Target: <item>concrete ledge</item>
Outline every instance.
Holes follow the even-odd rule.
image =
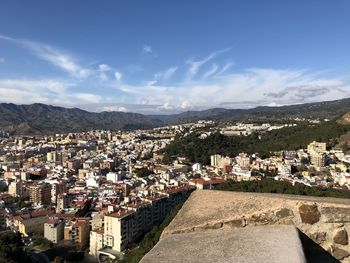
[[[342,199],[291,195],[248,193],[207,190],[195,190],[191,195],[177,215],[163,233],[162,237],[175,233],[189,232],[197,229],[215,227],[215,225],[238,220],[250,220],[260,224],[275,223],[277,222],[263,222],[264,218],[269,219],[271,213],[277,215],[279,223],[284,223],[285,219],[292,219],[289,224],[294,224],[298,226],[303,223],[299,215],[298,207],[303,204],[312,205],[317,203],[321,216],[320,220],[323,222],[338,221],[342,223],[350,222],[350,199]],[[283,208],[285,212],[293,213],[294,216],[284,215]],[[338,219],[332,218],[337,216]]]
[[[200,263],[219,262],[252,263],[258,262],[283,263],[301,263],[306,262],[301,241],[297,229],[293,226],[278,225],[280,226],[261,226],[230,229],[223,228],[215,230],[210,230],[178,234],[168,236],[161,240],[140,262],[143,263],[182,263],[184,262],[189,263],[202,262]]]
[[[350,262],[350,244],[349,240],[350,232],[350,199],[343,199],[275,194],[266,194],[203,190],[196,190],[185,203],[179,212],[162,234],[161,239],[177,234],[196,232],[204,232],[215,229],[237,229],[250,228],[256,226],[273,226],[277,227],[285,225],[294,226],[304,234],[314,243],[312,250],[313,252],[317,246],[325,252],[332,255],[337,260],[341,262]],[[312,260],[316,260],[314,256],[318,253],[310,253]]]

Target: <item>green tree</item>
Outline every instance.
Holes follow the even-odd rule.
[[[165,162],[170,162],[174,157],[181,156],[185,157],[191,162],[198,162],[204,164],[210,164],[210,155],[217,154],[226,155],[231,157],[236,156],[239,152],[258,153],[260,157],[265,157],[276,151],[291,150],[295,150],[306,147],[312,140],[317,140],[326,142],[330,144],[334,143],[334,139],[347,132],[350,131],[350,125],[341,125],[334,121],[330,121],[316,125],[308,125],[304,124],[294,127],[287,127],[277,130],[273,130],[262,134],[254,133],[248,136],[225,136],[219,133],[214,133],[204,139],[200,139],[198,133],[192,133],[185,137],[177,137],[162,150]],[[306,164],[308,159],[301,160]]]
[[[50,249],[53,245],[53,243],[44,237],[38,236],[40,237],[35,237],[34,241],[33,242],[33,246],[34,246],[40,249],[41,250],[46,250]]]
[[[314,187],[310,187],[300,183],[295,183],[294,186],[288,182],[280,181],[276,181],[270,178],[266,178],[260,181],[250,181],[236,182],[232,180],[229,180],[219,186],[215,187],[215,190],[233,191],[242,192],[248,192],[271,193],[290,194],[299,195],[316,196],[329,197],[346,198],[350,198],[350,191],[336,189],[330,188]]]
[[[23,244],[20,233],[16,232],[17,233],[10,232],[0,233],[0,262],[3,263],[13,263],[17,262],[22,263],[28,262],[29,260],[23,249]]]
[[[150,175],[151,173],[152,175],[152,171],[147,168],[143,167],[141,168],[139,168],[135,169],[135,173],[137,176],[143,178],[141,177],[146,177]]]

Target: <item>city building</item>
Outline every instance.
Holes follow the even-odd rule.
[[[75,220],[69,221],[65,224],[64,231],[64,240],[69,241],[70,241],[75,244],[82,248],[85,248],[88,244],[89,242],[90,230],[89,218],[76,218]]]
[[[54,218],[50,218],[44,225],[44,237],[52,242],[56,244],[64,238],[64,222],[65,221]]]
[[[42,184],[38,184],[30,185],[28,188],[30,201],[36,205],[47,205],[51,204],[51,185],[47,183],[40,183]]]
[[[242,169],[246,169],[250,167],[251,161],[251,156],[245,153],[239,153],[239,155],[235,157],[236,162]]]
[[[22,182],[19,180],[16,179],[10,183],[8,188],[8,192],[11,196],[16,197],[17,197],[21,198],[23,195],[23,189]]]

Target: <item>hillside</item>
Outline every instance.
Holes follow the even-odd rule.
[[[350,110],[350,98],[340,100],[310,103],[285,106],[275,107],[262,106],[250,109],[232,109],[216,108],[200,111],[189,111],[178,114],[163,116],[152,116],[161,119],[166,122],[173,124],[185,122],[196,121],[200,119],[205,119],[225,121],[232,120],[238,120],[270,121],[275,121],[284,120],[300,117],[314,119],[314,118],[321,119],[332,119],[341,116]]]
[[[0,103],[0,129],[13,134],[22,134],[26,135],[37,134],[48,134],[68,132],[76,132],[94,129],[129,130],[151,128],[168,124],[176,124],[197,121],[202,119],[221,121],[285,122],[297,117],[302,118],[308,118],[333,119],[343,115],[345,116],[338,122],[346,124],[348,118],[344,114],[350,111],[350,98],[340,100],[278,107],[259,107],[251,109],[232,109],[216,108],[200,111],[190,111],[178,114],[168,115],[145,115],[136,113],[114,112],[102,112],[100,113],[90,112],[76,108],[69,108],[59,107],[42,104],[19,105],[4,103]]]
[[[76,132],[94,129],[101,129],[126,130],[151,128],[160,125],[160,121],[141,114],[118,112],[105,112],[97,113],[89,112],[76,108],[71,109],[41,104],[24,105],[6,104],[4,103],[0,105],[0,129],[8,132],[11,134],[48,134],[68,132]]]
[[[200,139],[197,133],[193,133],[185,137],[175,139],[162,150],[165,156],[164,161],[169,163],[172,159],[172,156],[181,156],[186,157],[192,163],[198,162],[204,164],[210,164],[210,155],[219,154],[232,157],[237,155],[241,152],[245,152],[250,154],[257,153],[262,157],[269,156],[271,152],[286,150],[295,150],[306,147],[311,141],[324,141],[331,147],[337,144],[340,136],[350,131],[350,125],[345,125],[339,124],[335,121],[330,121],[315,125],[301,125],[294,127],[286,127],[281,129],[270,131],[260,135],[254,134],[245,137],[235,136],[225,136],[219,133],[215,133],[204,139]]]
[[[346,124],[350,124],[350,112],[348,112],[346,113],[340,117],[337,121],[338,123],[346,125]]]

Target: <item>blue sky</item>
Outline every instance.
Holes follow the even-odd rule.
[[[307,0],[280,1],[276,0],[208,1],[67,1],[27,1],[3,0],[0,4],[0,102],[27,104],[37,102],[70,107],[78,107],[93,111],[111,110],[161,114],[218,107],[233,108],[247,108],[262,105],[283,105],[337,99],[350,96],[350,31],[350,0]]]

